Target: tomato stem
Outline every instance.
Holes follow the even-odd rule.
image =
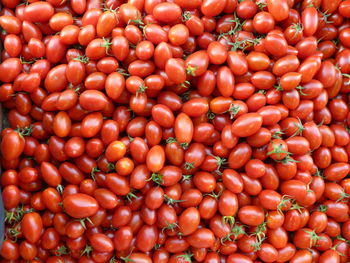
[[[88,217],[86,217],[84,218],[76,220],[79,221],[81,225],[82,225],[84,229],[87,229],[85,221],[87,221],[91,224],[94,225],[90,218]]]
[[[157,184],[160,185],[164,183],[163,176],[162,174],[158,173],[152,173],[151,177],[145,181],[152,181]]]
[[[223,216],[222,218],[222,222],[225,224],[229,224],[231,227],[232,228],[235,222],[235,220],[234,216]]]
[[[289,203],[292,199],[291,197],[287,195],[283,195],[281,200],[279,204],[277,206],[277,210],[280,214],[284,214],[283,213],[282,209],[286,207],[287,207],[287,203]]]
[[[33,126],[32,125],[22,128],[19,127],[14,130],[19,133],[22,137],[25,136],[29,136],[31,135]]]
[[[69,250],[63,245],[59,247],[55,252],[56,256],[60,256],[69,254]]]
[[[275,131],[271,137],[275,139],[281,139],[282,137],[283,134],[284,136],[284,132],[282,131]]]
[[[297,128],[297,131],[290,137],[298,136],[296,135],[301,135],[302,133],[305,129],[300,119],[298,117],[298,123],[294,124]]]
[[[190,175],[183,175],[182,180],[183,181],[191,180],[189,179],[193,176],[189,174]]]
[[[79,55],[78,57],[71,59],[74,61],[79,61],[85,64],[87,64],[89,62],[89,58],[85,55],[81,56]]]
[[[162,232],[166,231],[164,230],[169,230],[174,231],[174,229],[178,228],[178,224],[175,222],[173,223],[167,223],[165,227],[162,228]]]
[[[296,38],[296,37],[298,34],[299,33],[303,31],[303,27],[301,23],[294,23],[291,25],[291,29],[292,27],[295,31],[294,35],[293,35],[292,39]]]
[[[91,246],[87,244],[84,249],[81,253],[80,257],[81,256],[82,257],[83,255],[87,255],[87,257],[90,257],[90,254],[93,250]]]
[[[277,158],[280,158],[282,153],[285,154],[290,155],[293,154],[287,151],[282,150],[282,146],[284,145],[280,144],[277,144],[279,145],[272,143],[273,148],[274,149],[266,154],[268,155],[275,154],[279,157]]]
[[[208,119],[209,120],[213,120],[215,117],[216,116],[215,113],[214,113],[211,111],[209,109],[206,115]]]
[[[185,11],[182,15],[182,22],[184,22],[188,21],[191,17],[191,13],[189,11]]]
[[[108,56],[109,54],[109,50],[112,44],[113,43],[111,43],[109,38],[104,38],[103,36],[103,39],[104,43],[100,46],[105,48],[105,52]]]
[[[130,74],[126,72],[126,70],[122,68],[119,68],[115,71],[126,77],[129,77],[130,75]]]
[[[230,119],[233,119],[237,114],[240,110],[240,107],[236,105],[235,106],[233,102],[230,106],[229,110],[228,111],[230,114]]]
[[[64,191],[64,187],[60,184],[59,185],[58,184],[56,188],[58,192],[62,195],[63,191]]]
[[[97,168],[99,167],[94,167],[91,172],[91,174],[90,174],[94,182],[95,180],[96,182],[95,174],[96,172],[100,172],[102,171]]]
[[[190,170],[195,168],[194,163],[192,162],[185,162],[184,167],[186,170]]]
[[[343,191],[340,193],[340,197],[335,201],[338,202],[346,202],[349,200],[343,200],[346,199],[350,198],[350,195],[346,193]]]
[[[165,194],[164,193],[164,198],[165,202],[169,205],[172,205],[176,203],[184,202],[186,200],[179,200],[173,199],[167,195]]]
[[[195,73],[198,68],[197,66],[193,66],[188,64],[187,63],[186,72],[188,75],[196,76]]]
[[[302,91],[304,90],[302,89],[306,89],[305,88],[299,85],[299,87],[298,85],[295,89],[301,94],[299,95],[306,96],[308,95]]]
[[[108,163],[107,168],[108,172],[115,170],[115,165],[112,163]]]
[[[133,190],[131,190],[125,197],[129,202],[133,201],[131,200],[138,197],[133,193]]]
[[[193,255],[194,254],[186,253],[185,254],[177,256],[177,258],[181,258],[185,260],[186,262],[190,262],[191,263],[192,261],[192,259],[191,259]]]
[[[32,64],[36,62],[36,59],[31,59],[33,60],[26,61],[23,56],[20,56],[20,62],[23,64]]]

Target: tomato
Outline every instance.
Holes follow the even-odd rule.
[[[70,195],[63,199],[63,206],[66,212],[71,216],[75,218],[81,218],[88,217],[94,215],[97,211],[99,207],[99,206],[96,200],[92,197],[85,194],[77,193],[78,194],[74,194]]]
[[[268,34],[265,40],[267,40],[264,42],[264,46],[268,52],[275,56],[280,57],[281,57],[287,54],[287,41],[281,36],[277,34]]]
[[[234,90],[234,86],[235,80],[233,75],[231,71],[228,67],[223,66],[218,70],[217,75],[216,82],[217,80],[217,87],[222,96],[227,97],[232,96],[232,94]]]
[[[261,115],[257,113],[248,113],[239,117],[233,122],[231,130],[233,135],[235,136],[242,137],[247,137],[252,135],[258,131],[260,129],[263,122],[263,119]]]
[[[1,144],[1,150],[3,158],[7,160],[13,160],[19,157],[22,153],[24,149],[25,143],[24,139],[22,135],[15,131],[13,131],[4,135],[2,139]]]
[[[191,119],[185,113],[181,113],[176,117],[174,127],[175,125],[175,132],[176,140],[180,143],[188,143],[188,145],[191,141],[193,136],[193,124]]]
[[[8,58],[0,64],[1,81],[4,82],[12,82],[22,70],[22,65],[19,60],[18,58]]]
[[[155,121],[160,125],[163,127],[168,128],[170,128],[173,124],[175,120],[174,116],[170,109],[166,106],[161,104],[156,104],[152,109],[152,116]]]
[[[274,18],[276,21],[280,21],[286,19],[288,16],[289,11],[289,7],[287,1],[283,0],[274,1],[270,0],[267,0],[267,5],[269,13],[271,13]]]
[[[241,222],[250,226],[257,226],[261,224],[264,220],[264,214],[262,209],[258,207],[254,206],[243,206],[238,212],[238,216]]]
[[[201,75],[207,70],[209,62],[209,57],[207,53],[203,51],[198,51],[187,57],[187,59],[185,61],[187,74],[194,76],[199,76]]]
[[[227,258],[227,262],[230,263],[239,263],[237,262],[246,263],[251,263],[253,262],[249,257],[239,253],[235,253],[228,256],[230,257]]]
[[[168,59],[165,65],[165,71],[167,74],[170,80],[174,82],[174,84],[181,84],[185,82],[186,80],[186,70],[183,61],[179,59],[171,58],[169,59]]]
[[[214,235],[212,231],[206,228],[200,228],[202,229],[198,229],[192,234],[187,237],[186,240],[190,245],[196,248],[207,248],[211,246],[214,242]]]
[[[1,256],[8,260],[18,260],[19,256],[20,256],[19,251],[18,244],[13,242],[9,240],[5,240],[2,245],[1,252]]]
[[[32,243],[36,243],[40,238],[43,227],[43,224],[41,216],[37,213],[36,212],[33,212],[25,214],[21,222],[21,227],[23,235],[28,241]]]
[[[155,146],[153,146],[147,154],[146,160],[147,166],[148,169],[153,172],[157,172],[161,170],[163,167],[165,160],[165,154],[164,150],[161,146],[157,145]]]

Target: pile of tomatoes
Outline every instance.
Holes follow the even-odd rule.
[[[182,262],[229,263],[287,262],[296,263],[345,263],[350,261],[350,166],[349,162],[350,150],[350,0],[45,0],[1,0],[0,20],[2,46],[0,70],[0,100],[9,124],[1,133],[2,195],[6,211],[5,236],[0,253],[0,262],[15,263],[114,263],[121,262],[152,263]]]

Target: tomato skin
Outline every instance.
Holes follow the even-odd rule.
[[[214,235],[212,231],[206,228],[200,228],[202,229],[198,229],[192,234],[187,237],[186,240],[190,245],[196,248],[207,248],[211,246],[214,242]]]
[[[130,190],[130,186],[128,181],[123,177],[114,173],[111,173],[106,175],[106,184],[111,191],[118,195],[126,195],[128,194]]]
[[[91,243],[91,246],[96,250],[100,252],[111,252],[114,250],[114,246],[112,241],[109,237],[104,234],[100,233],[95,233],[89,238]]]
[[[220,68],[217,74],[217,79],[216,77],[217,83],[217,87],[222,96],[227,97],[231,97],[234,90],[234,86],[235,80],[231,70],[227,67],[224,66]]]
[[[47,22],[54,14],[54,9],[50,3],[40,1],[32,3],[25,7],[24,12],[25,21],[26,20],[32,22]]]
[[[248,70],[248,64],[245,57],[243,56],[237,52],[233,51],[229,51],[227,55],[227,61],[228,65],[233,73],[240,76],[245,74]]]
[[[185,82],[186,78],[186,72],[185,67],[182,60],[173,58],[169,58],[171,59],[168,59],[165,65],[165,71],[167,74],[170,80],[176,84],[181,84]]]
[[[228,190],[224,190],[222,194],[219,199],[218,205],[218,209],[220,213],[224,216],[231,216],[235,215],[238,209],[238,200],[236,194],[235,194]]]
[[[2,245],[2,247],[0,253],[3,258],[10,261],[13,260],[18,260],[18,259],[20,256],[18,245],[18,244],[13,242],[9,240],[5,240]]]
[[[22,153],[24,149],[25,143],[24,138],[17,132],[13,131],[4,135],[2,139],[1,144],[1,152],[4,159],[9,160],[13,160],[18,158]]]
[[[281,57],[287,54],[287,41],[282,36],[275,34],[269,33],[271,34],[268,34],[265,40],[264,46],[268,52],[275,56],[280,57]]]
[[[154,172],[158,172],[159,171],[163,168],[165,160],[165,154],[164,150],[161,146],[157,145],[156,145],[152,147],[148,153],[146,159],[147,167],[150,171]]]
[[[39,214],[35,212],[33,212],[25,214],[21,222],[21,226],[23,235],[28,241],[32,243],[36,243],[40,238],[42,232],[43,226],[42,218],[41,218]]]
[[[17,58],[8,58],[0,64],[0,80],[3,82],[12,82],[18,75],[22,70],[22,65],[19,59]]]
[[[141,250],[139,251],[145,252],[150,251],[154,246],[157,240],[158,236],[158,231],[156,226],[155,225],[151,226],[145,225],[141,227],[136,237],[136,247]]]
[[[190,143],[192,139],[193,135],[193,123],[191,119],[185,113],[181,113],[176,117],[174,127],[175,125],[175,132],[176,140],[180,143]]]
[[[11,57],[17,57],[20,53],[22,50],[22,44],[20,39],[17,35],[11,34],[10,34],[6,36],[4,42],[4,48]]]
[[[257,132],[260,128],[263,122],[263,118],[257,113],[248,113],[246,114],[241,116],[236,119],[232,125],[232,126],[231,130],[233,135],[239,137],[247,137],[252,135]]]
[[[315,7],[306,7],[302,12],[301,17],[301,21],[304,27],[303,32],[305,36],[309,36],[313,35],[316,31],[318,26],[319,21],[318,20],[318,13]]]
[[[41,175],[46,183],[53,187],[57,187],[61,182],[62,179],[60,174],[58,170],[55,166],[50,163],[46,162],[42,162],[40,167],[41,173]]]
[[[94,215],[97,211],[99,207],[99,206],[96,200],[92,197],[85,194],[77,193],[78,194],[73,194],[68,196],[63,199],[63,205],[66,212],[71,216],[75,218],[81,218],[88,217]]]
[[[235,253],[228,256],[230,257],[227,258],[227,262],[230,263],[251,263],[253,262],[249,257],[239,253]]]
[[[114,246],[117,251],[122,251],[127,249],[130,247],[133,235],[131,228],[128,226],[121,226],[116,232],[114,236]]]
[[[326,168],[325,171],[325,175],[328,180],[336,181],[340,180],[346,176],[349,172],[350,168],[349,164],[345,163],[334,163]]]
[[[79,98],[79,102],[84,109],[90,111],[96,111],[103,110],[107,105],[107,99],[105,95],[102,92],[93,90],[87,90],[82,93]]]
[[[199,76],[201,75],[207,70],[209,62],[209,57],[206,51],[197,51],[188,56],[185,62],[187,69],[187,70],[191,72],[189,74],[193,76]]]
[[[152,109],[152,116],[155,121],[161,126],[167,128],[173,127],[172,126],[175,120],[174,116],[170,109],[166,106],[165,105],[157,104]]]
[[[288,16],[289,12],[289,8],[287,2],[288,1],[282,0],[275,1],[271,0],[267,0],[267,6],[269,11],[272,15],[276,21],[280,21],[286,19]]]
[[[4,201],[4,205],[5,209],[7,209],[16,208],[20,202],[20,192],[17,186],[13,185],[9,185],[5,187],[2,192],[2,197]]]

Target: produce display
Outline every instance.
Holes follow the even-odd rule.
[[[2,50],[0,68],[0,99],[8,125],[1,132],[1,160],[2,174],[0,180],[6,218],[0,262],[9,263],[152,263],[182,262],[229,263],[290,262],[295,263],[350,263],[350,160],[350,0],[25,0],[1,0],[0,18]]]

